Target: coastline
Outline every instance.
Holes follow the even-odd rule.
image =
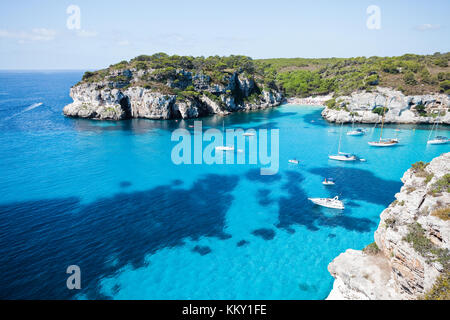
[[[375,241],[362,250],[349,249],[342,253],[331,262],[328,267],[329,272],[335,279],[332,289],[326,300],[412,300],[426,298],[443,291],[437,285],[439,279],[444,279],[449,276],[450,224],[448,217],[448,211],[450,207],[450,201],[448,185],[448,177],[450,173],[450,153],[445,153],[433,159],[430,163],[417,162],[405,172],[401,180],[403,184],[400,191],[395,195],[396,200],[389,205],[380,215],[380,223],[374,234]]]

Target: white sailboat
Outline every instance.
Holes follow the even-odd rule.
[[[439,114],[433,126],[427,141],[427,144],[435,145],[446,144],[450,142],[450,139],[444,136],[437,136],[438,120],[440,116],[440,112],[439,110]],[[433,131],[435,131],[435,135],[433,139],[430,139],[432,135]]]
[[[341,152],[340,149],[341,147],[342,131],[343,122],[342,121],[341,127],[339,140],[338,153],[333,155],[329,155],[329,159],[333,160],[342,161],[356,161],[357,159],[355,155],[349,153]]]
[[[380,133],[380,137],[378,141],[372,141],[367,143],[371,146],[378,147],[389,147],[394,146],[398,144],[399,140],[396,138],[383,139],[382,136],[384,124],[385,115],[386,111],[386,103],[383,109],[383,112],[382,121]]]
[[[219,146],[215,147],[215,150],[218,151],[234,151],[234,146]],[[224,120],[223,123],[223,135],[225,138],[225,133]]]
[[[342,201],[340,201],[337,195],[336,197],[332,198],[309,198],[307,199],[313,202],[313,203],[317,205],[322,206],[329,208],[337,209],[341,210],[345,209],[345,207]]]
[[[354,125],[355,123],[354,116],[352,116],[352,130],[347,132],[347,135],[352,136],[360,136],[365,134],[365,131],[361,128],[356,128],[355,130]]]

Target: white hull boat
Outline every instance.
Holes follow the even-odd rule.
[[[244,133],[243,136],[249,137],[254,136],[255,136],[255,133]]]
[[[308,198],[308,200],[312,201],[314,204],[325,207],[329,208],[342,210],[346,208],[345,207],[342,201],[339,200],[338,196],[337,196],[333,198]]]
[[[341,154],[333,155],[329,155],[329,159],[333,160],[342,161],[356,161],[356,156],[350,154],[340,153]]]
[[[389,147],[397,145],[399,143],[398,139],[388,139],[386,140],[382,140],[369,142],[367,143],[371,146],[378,147]]]
[[[216,149],[214,150],[221,151],[233,151],[234,149],[234,147],[224,146],[219,146],[214,148]]]
[[[294,164],[299,164],[299,160],[288,160],[289,163]]]
[[[357,129],[355,130],[354,130],[347,132],[347,135],[352,136],[361,136],[365,134],[365,132],[361,129]]]
[[[329,179],[327,180],[326,178],[322,183],[323,185],[328,186],[335,185],[335,182],[333,180]]]
[[[428,144],[437,145],[442,144],[446,144],[450,142],[450,139],[449,139],[445,137],[441,137],[439,136],[434,139],[430,140],[427,142]]]

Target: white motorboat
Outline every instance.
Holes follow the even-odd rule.
[[[364,130],[360,128],[357,128],[357,129],[347,132],[347,135],[352,136],[360,136],[365,134]]]
[[[337,196],[333,198],[307,198],[315,204],[321,206],[328,207],[326,208],[338,209],[342,210],[346,208],[345,207],[342,201],[339,200],[338,196]]]
[[[428,144],[436,145],[441,144],[445,144],[450,142],[450,139],[446,138],[448,137],[440,136],[436,136],[434,139],[430,140],[427,141]]]
[[[255,133],[249,132],[247,132],[243,134],[243,136],[252,137],[250,136],[255,136]]]
[[[329,179],[324,178],[326,179],[321,183],[324,185],[335,185],[335,181],[334,183],[333,179],[329,178]]]
[[[235,150],[234,146],[218,146],[214,148],[216,149],[214,150],[219,151],[233,151]],[[223,134],[225,137],[225,131],[224,120],[223,122],[223,127],[222,132],[223,130]]]
[[[299,164],[299,160],[293,159],[288,160],[289,163],[295,164]]]
[[[215,147],[215,150],[220,151],[233,151],[234,149],[234,147],[228,146],[219,146]]]

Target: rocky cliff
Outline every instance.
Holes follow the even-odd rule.
[[[129,62],[125,61],[96,72],[87,72],[80,83],[71,88],[70,94],[74,101],[65,107],[63,112],[66,116],[97,119],[102,120],[118,120],[132,118],[165,119],[188,118],[195,118],[212,114],[225,115],[232,112],[267,108],[279,105],[283,99],[283,95],[273,82],[268,84],[264,81],[264,74],[257,72],[250,58],[240,56],[200,58],[171,56],[163,54],[159,54],[151,56],[141,56],[134,59]]]
[[[381,213],[381,218],[379,226],[375,233],[375,242],[362,251],[348,250],[337,257],[328,265],[328,270],[335,279],[334,285],[328,299],[416,299],[421,298],[432,289],[436,292],[436,280],[443,277],[448,280],[450,268],[450,153],[446,153],[434,159],[428,164],[420,162],[415,164],[404,175],[402,180],[404,184],[393,203]],[[448,286],[445,292],[447,299],[450,295]]]
[[[450,96],[446,94],[433,94],[410,96],[406,96],[399,91],[387,88],[379,87],[372,92],[355,92],[350,96],[342,96],[330,101],[327,106],[322,112],[323,118],[330,122],[350,122],[354,121],[358,123],[380,123],[382,119],[383,108],[386,108],[385,123],[435,123],[437,116],[440,123],[450,124]]]

